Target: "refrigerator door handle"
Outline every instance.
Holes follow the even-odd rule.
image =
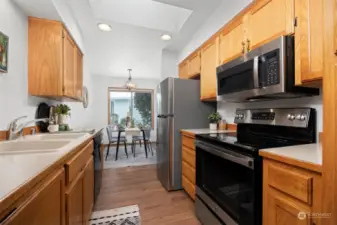
[[[174,114],[164,114],[163,115],[159,115],[156,117],[160,118],[163,118],[174,117]]]

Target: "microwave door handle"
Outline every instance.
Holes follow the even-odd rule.
[[[259,58],[257,55],[255,58],[254,56],[253,69],[253,74],[254,84],[254,88],[258,88],[260,87],[259,82]]]
[[[227,160],[231,161],[249,168],[252,169],[254,169],[254,162],[252,158],[246,157],[245,156],[239,157],[232,154],[228,153],[224,151],[220,151],[215,149],[214,147],[210,147],[202,144],[201,143],[197,143],[197,147],[198,145],[203,150]]]

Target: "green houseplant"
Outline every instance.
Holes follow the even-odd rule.
[[[72,114],[70,114],[71,109],[68,105],[64,104],[60,104],[56,106],[54,110],[55,116],[56,117],[58,117],[58,124],[67,124],[68,117]]]
[[[208,117],[208,118],[210,125],[210,130],[217,130],[217,125],[218,123],[221,119],[221,117],[219,113],[217,112],[215,113],[211,113]]]

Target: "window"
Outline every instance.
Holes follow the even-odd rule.
[[[116,88],[108,88],[108,102],[109,106],[108,119],[109,124],[118,124],[122,127],[126,126],[128,115],[131,119],[131,127],[145,127],[154,128],[153,115],[154,115],[153,108],[153,90],[143,89],[134,89],[130,91],[126,89]]]

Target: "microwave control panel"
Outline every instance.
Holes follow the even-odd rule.
[[[280,80],[280,74],[279,69],[280,71],[279,60],[280,60],[279,55],[279,49],[272,51],[265,54],[259,58],[260,78],[259,76],[260,82],[260,86],[263,87],[279,84]]]

